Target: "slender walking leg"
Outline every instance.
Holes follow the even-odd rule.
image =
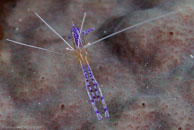
[[[86,71],[83,65],[82,69],[85,77],[86,87],[88,87],[88,88],[91,93],[92,97],[94,100],[95,102],[96,97],[89,83],[89,79]]]
[[[98,119],[99,120],[103,119],[102,118],[102,117],[97,108],[95,104],[95,102],[93,98],[91,96],[89,90],[91,90],[91,86],[89,85],[87,73],[85,70],[84,66],[82,66],[82,70],[85,78],[86,86],[86,90],[89,98],[91,102],[93,108],[95,112]],[[91,93],[92,95],[92,92]]]
[[[96,95],[97,96],[96,100],[99,101],[99,94],[97,88],[97,86],[94,80],[93,81],[93,76],[91,72],[89,66],[88,68],[88,64],[87,67],[89,76],[92,80],[92,81]]]
[[[109,118],[109,114],[108,109],[103,96],[101,89],[99,85],[96,80],[95,80],[100,92],[101,99],[104,109],[106,119],[107,118]]]
[[[95,28],[91,28],[87,30],[83,30],[82,32],[85,36],[86,35],[91,32],[95,30]]]
[[[93,83],[94,84],[96,84],[93,86],[97,86],[99,90],[100,95],[102,104],[104,109],[106,119],[107,117],[108,119],[109,115],[108,109],[103,96],[101,89],[94,76],[91,69],[90,68],[89,63],[87,66],[88,70],[88,72],[90,75],[92,79]]]
[[[102,117],[97,108],[94,101],[90,95],[88,89],[88,87],[86,87],[87,92],[90,100],[93,108],[95,112],[98,119],[99,120],[103,119],[102,118]]]

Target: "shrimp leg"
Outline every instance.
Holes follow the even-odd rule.
[[[94,94],[90,85],[89,84],[89,80],[87,74],[87,73],[84,66],[82,66],[82,70],[85,78],[86,88],[87,93],[90,100],[93,108],[95,112],[98,119],[99,120],[103,119],[102,118],[102,117],[97,108],[95,103],[95,99],[94,101],[95,97]],[[90,94],[91,91],[92,96]],[[93,98],[91,97],[93,96]]]
[[[103,107],[104,108],[105,118],[108,118],[109,116],[109,114],[108,109],[103,96],[101,89],[95,78],[91,69],[89,65],[89,63],[87,66],[88,72],[90,76],[90,78],[91,78],[95,89],[97,94],[98,94],[97,87],[99,90],[100,96]]]
[[[86,35],[91,32],[95,30],[95,28],[91,28],[87,30],[83,30],[82,32],[85,36]]]
[[[84,72],[83,71],[84,75],[86,84],[86,86],[89,90],[91,93],[93,99],[95,100],[95,98],[96,98],[94,93],[89,83],[89,81],[87,73],[85,70],[84,65],[83,68],[82,68]]]
[[[86,66],[88,70],[89,78],[91,78],[95,92],[97,97],[96,101],[99,101],[99,94],[97,89],[97,85],[95,81],[94,82],[94,77],[89,66],[88,65]]]

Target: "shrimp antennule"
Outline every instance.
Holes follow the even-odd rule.
[[[75,49],[64,39],[64,38],[51,27],[45,20],[41,17],[40,16],[38,13],[34,12],[37,17],[50,29],[61,39],[73,50]]]
[[[79,35],[78,40],[78,47],[81,45],[79,45],[81,41],[82,40],[80,40],[83,27],[85,19],[87,13],[85,11],[84,15],[81,26]]]
[[[83,47],[86,48],[97,43],[113,36],[123,32],[134,28],[142,25],[153,21],[156,20],[160,19],[161,18],[166,17],[170,15],[175,14],[181,10],[179,9],[180,10],[170,12],[170,13],[165,14],[154,18],[149,19],[144,21],[131,26],[125,28],[119,31],[115,32],[100,39],[96,41],[88,43],[88,44]]]
[[[15,40],[5,39],[8,41],[12,43],[18,44],[24,46],[37,49],[49,52],[57,54],[64,55],[57,52],[47,49],[35,46],[27,44],[21,42],[13,41]]]

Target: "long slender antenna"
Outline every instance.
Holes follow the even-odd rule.
[[[79,46],[80,39],[81,37],[82,29],[84,24],[85,18],[87,13],[85,11],[84,15],[81,26],[79,35],[78,40],[78,48]]]
[[[24,46],[25,46],[37,49],[49,52],[53,52],[52,53],[63,55],[59,53],[51,50],[39,47],[30,45],[28,44],[23,43],[12,40],[8,39],[6,39],[7,41],[17,44]]]
[[[59,33],[58,33],[49,25],[48,24],[48,23],[39,16],[38,13],[34,12],[37,17],[49,28],[60,38],[73,50],[75,49],[62,37]],[[67,47],[67,49],[68,49],[68,48]]]
[[[97,43],[108,38],[118,34],[120,33],[128,30],[136,27],[150,22],[161,18],[166,17],[170,15],[175,14],[179,11],[181,10],[176,10],[178,11],[173,11],[171,12],[157,17],[149,19],[144,21],[131,26],[125,28],[121,30],[111,34],[100,39],[94,42],[90,43],[88,43],[88,44],[84,46],[84,48],[88,47]]]

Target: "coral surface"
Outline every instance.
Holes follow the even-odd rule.
[[[72,130],[194,130],[194,19],[194,0],[85,0],[1,0],[0,3],[0,129],[19,129]],[[95,31],[89,33],[85,38],[85,42],[93,42],[107,35],[129,26],[142,22],[149,19],[169,13],[169,12],[184,9],[175,14],[152,21],[121,33],[88,47],[89,61],[95,76],[100,85],[110,113],[110,118],[98,121],[90,103],[86,91],[84,77],[80,66],[72,52],[66,50],[66,45],[34,15],[34,10],[45,20],[73,46],[73,40],[67,38],[71,35],[72,21],[76,26],[80,27],[84,12],[87,12],[87,14],[84,26],[84,30],[95,27]],[[14,44],[4,40],[7,38],[62,53],[65,55],[57,55],[47,52]]]

